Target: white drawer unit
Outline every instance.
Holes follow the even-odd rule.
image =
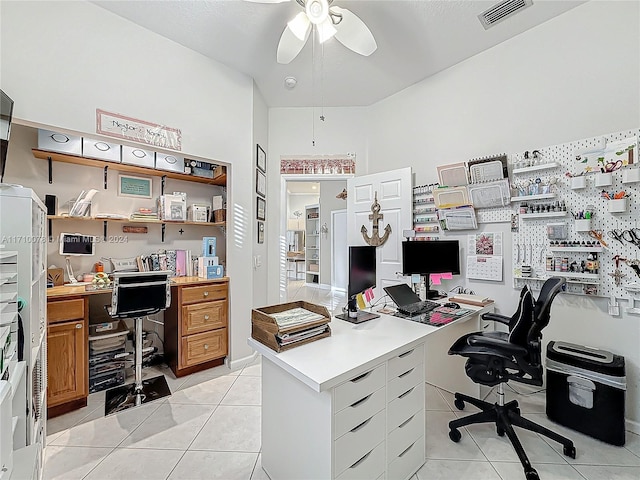
[[[372,416],[376,413],[386,408],[386,388],[381,388],[357,401],[334,415],[334,438],[338,438],[350,431]]]
[[[424,436],[417,440],[399,454],[389,463],[387,471],[387,479],[402,480],[409,479],[425,461],[425,438]]]
[[[420,408],[424,408],[425,406],[424,392],[425,388],[424,385],[416,385],[406,391],[395,398],[391,399],[387,407],[388,411],[388,424],[389,430],[394,429],[405,421],[415,412]]]
[[[373,478],[384,479],[385,463],[384,453],[385,451],[385,443],[383,442],[378,445],[364,455],[351,465],[342,473],[337,478],[337,480],[369,480]]]
[[[416,365],[424,363],[424,345],[422,344],[404,352],[389,360],[387,374],[388,379],[390,380],[406,372]]]
[[[425,410],[421,408],[410,417],[391,432],[388,437],[388,458],[390,462],[392,461],[419,438],[425,435]]]
[[[73,135],[69,135],[61,133],[40,129],[38,131],[38,148],[41,150],[65,153],[80,156],[82,155],[82,137]]]
[[[364,398],[378,389],[385,385],[385,365],[382,364],[336,387],[335,392],[334,408],[336,412],[341,410]]]
[[[369,418],[335,441],[334,447],[335,465],[334,471],[337,476],[351,466],[356,464],[361,459],[377,445],[385,440],[385,411],[383,410]]]
[[[121,145],[88,138],[83,138],[83,155],[84,157],[110,161],[120,163],[121,159]]]

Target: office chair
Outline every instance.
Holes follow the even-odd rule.
[[[112,292],[111,305],[106,306],[109,315],[115,318],[133,318],[135,333],[135,383],[112,388],[106,392],[105,415],[113,413],[167,396],[171,394],[165,378],[162,375],[142,381],[143,317],[157,313],[169,307],[171,302],[170,287],[170,271],[153,271],[151,272],[115,272]]]
[[[544,427],[522,417],[516,399],[504,404],[504,383],[512,380],[518,382],[539,386],[543,385],[543,372],[541,350],[542,329],[549,323],[552,300],[561,290],[566,281],[562,278],[552,277],[544,282],[538,299],[534,302],[532,293],[527,286],[522,289],[517,312],[511,317],[490,313],[482,315],[483,320],[494,320],[509,326],[509,332],[479,332],[466,335],[458,339],[450,349],[448,354],[468,357],[464,369],[473,382],[492,387],[498,385],[498,402],[493,404],[459,393],[455,393],[455,407],[463,411],[466,402],[478,407],[481,412],[451,421],[449,436],[454,443],[461,439],[460,427],[478,423],[495,423],[498,436],[502,436],[506,433],[522,463],[527,480],[539,479],[537,471],[532,467],[524,450],[513,428],[517,426],[543,435],[562,444],[564,455],[575,458],[576,451],[572,441]]]

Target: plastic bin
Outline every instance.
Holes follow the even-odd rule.
[[[610,444],[621,446],[625,444],[625,401],[626,381],[624,357],[606,351],[569,343],[550,341],[547,347],[546,376],[547,387],[546,392],[546,415],[553,421]]]

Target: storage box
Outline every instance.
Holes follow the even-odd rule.
[[[618,199],[614,199],[608,200],[608,211],[611,213],[626,213],[628,206],[628,198],[622,198]]]
[[[83,155],[84,157],[121,163],[121,145],[88,138],[83,138]]]
[[[206,204],[193,204],[189,206],[187,212],[188,216],[188,220],[194,222],[207,222],[209,218],[209,206]]]
[[[165,194],[158,197],[158,212],[161,220],[180,221],[186,221],[186,195],[173,193],[175,194]]]
[[[583,176],[578,176],[570,178],[571,189],[581,189],[586,188],[587,185],[586,176],[582,175]]]
[[[252,338],[277,352],[285,351],[292,348],[312,342],[331,335],[331,330],[328,324],[331,320],[331,316],[325,307],[317,305],[304,301],[298,301],[263,307],[252,310]],[[302,308],[317,314],[322,315],[321,319],[299,325],[295,325],[287,328],[280,328],[272,314],[294,309],[295,308]],[[326,325],[326,329],[320,334],[286,345],[281,346],[275,335],[292,334],[323,325]]]
[[[156,161],[155,168],[161,170],[171,171],[179,173],[184,173],[184,158],[182,157],[169,154],[156,153]]]
[[[315,272],[319,272],[319,265],[314,263],[311,263],[308,265],[309,271]]]
[[[216,257],[216,251],[217,237],[203,237],[202,242],[202,255],[205,257]]]
[[[589,232],[591,229],[591,219],[575,219],[574,223],[576,232]]]
[[[64,153],[75,155],[82,156],[82,137],[64,134],[46,130],[38,129],[38,149],[43,150]]]
[[[625,444],[625,400],[626,382],[624,357],[606,351],[569,343],[550,341],[547,347],[546,376],[546,413],[551,420],[595,438],[614,445],[621,446]]]
[[[202,256],[198,258],[198,277],[203,278],[209,278],[208,275],[209,274],[208,269],[210,267],[217,267],[219,262],[218,257],[214,256]],[[219,278],[223,276],[221,274],[220,277],[211,277],[214,278]],[[212,276],[214,273],[212,269]]]
[[[212,265],[206,267],[206,278],[209,279],[213,279],[222,278],[224,275],[224,269],[222,265]]]
[[[214,210],[213,213],[213,220],[215,223],[219,223],[227,221],[226,220],[226,209],[220,209],[218,210]]]
[[[611,186],[613,183],[613,174],[610,172],[606,173],[598,173],[596,174],[595,185],[596,187]]]
[[[154,168],[155,164],[155,152],[134,147],[123,145],[122,148],[122,163],[145,167],[150,168]]]
[[[624,184],[631,183],[640,182],[640,168],[631,168],[623,170],[622,177],[622,183]]]

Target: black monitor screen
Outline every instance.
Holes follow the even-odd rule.
[[[370,246],[351,246],[349,249],[349,275],[348,296],[352,297],[368,289],[376,287],[376,247]]]
[[[402,246],[403,256],[403,274],[407,275],[412,274],[421,274],[421,275],[445,273],[460,274],[460,259],[459,244],[458,240],[446,240],[442,241],[405,241]]]

